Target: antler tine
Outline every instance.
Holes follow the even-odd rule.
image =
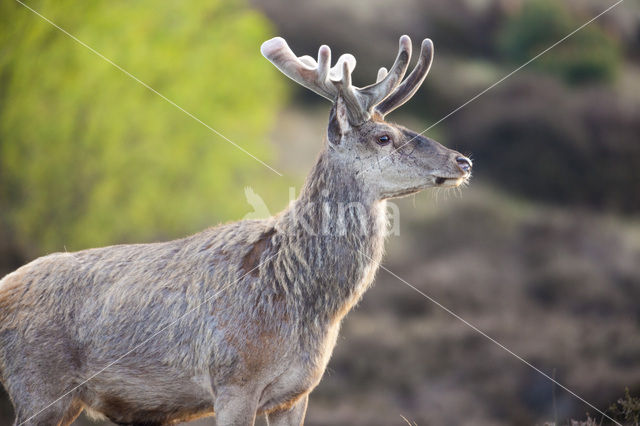
[[[303,86],[334,102],[338,94],[338,88],[331,82],[327,78],[328,71],[326,70],[330,57],[330,52],[327,46],[321,46],[319,53],[319,63],[316,64],[315,60],[309,56],[305,56],[298,58],[289,47],[285,40],[280,37],[275,37],[263,43],[261,47],[262,54],[282,72],[287,76]]]
[[[326,45],[322,45],[319,49],[318,54],[318,76],[319,80],[324,81],[327,79],[329,72],[331,60],[331,52],[330,48]]]
[[[388,73],[388,71],[385,67],[381,67],[378,72],[376,80],[376,83],[381,81],[381,80],[385,78]]]
[[[329,71],[329,80],[335,85],[340,86],[345,70],[350,74],[354,69],[356,65],[356,61],[354,56],[350,54],[342,54],[338,59],[336,63]],[[348,68],[344,68],[344,64],[348,64]]]
[[[413,70],[405,80],[395,89],[393,93],[376,106],[376,110],[383,116],[399,107],[408,101],[420,87],[427,75],[430,69],[433,59],[434,48],[431,39],[426,39],[422,41],[420,56],[418,62]]]
[[[370,118],[369,108],[364,105],[366,99],[363,99],[359,92],[360,89],[354,87],[352,84],[351,72],[353,71],[348,61],[344,61],[342,65],[342,72],[341,81],[338,83],[340,87],[340,92],[345,103],[352,124],[360,124],[366,121]],[[340,64],[338,63],[336,67]]]
[[[406,35],[402,35],[399,40],[399,48],[397,56],[393,65],[386,76],[382,79],[371,85],[357,90],[361,96],[365,98],[364,106],[369,110],[385,99],[401,82],[407,69],[411,55],[411,39]]]

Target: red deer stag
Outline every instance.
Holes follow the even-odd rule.
[[[291,79],[333,102],[325,142],[297,200],[275,217],[224,224],[176,241],[116,246],[42,256],[0,280],[0,377],[15,407],[15,425],[70,425],[84,408],[121,425],[162,425],[214,414],[219,425],[253,425],[257,415],[266,415],[270,425],[302,425],[310,392],[319,383],[335,345],[341,321],[370,285],[382,256],[386,229],[386,199],[412,194],[428,187],[456,187],[470,178],[471,160],[407,128],[384,121],[384,116],[409,100],[421,85],[432,63],[433,46],[430,40],[423,40],[417,65],[403,82],[411,53],[411,39],[403,35],[395,62],[388,72],[382,67],[374,84],[360,88],[352,85],[351,77],[356,58],[343,54],[332,68],[330,47],[321,46],[317,61],[308,56],[296,57],[281,37],[263,43],[262,54]]]

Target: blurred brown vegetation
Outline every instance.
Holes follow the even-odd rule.
[[[402,234],[389,240],[385,266],[603,410],[623,397],[627,387],[631,398],[640,394],[640,5],[627,0],[561,45],[430,130],[427,135],[474,158],[474,179],[461,195],[435,192],[400,201]],[[610,424],[596,412],[383,270],[357,309],[348,316],[327,374],[311,397],[307,421],[309,425],[402,425],[405,418],[420,425],[517,425],[592,419],[594,424]],[[378,67],[392,62],[399,34],[407,33],[416,41],[426,36],[434,40],[437,58],[422,90],[394,118],[420,132],[613,3],[596,0],[434,0],[290,2],[286,0],[252,0],[253,7],[272,21],[274,31],[288,39],[294,51],[313,55],[321,43],[330,44],[334,53],[353,52],[358,60],[354,82],[362,86],[373,81]],[[271,160],[299,185],[321,143],[330,104],[271,75],[269,79],[292,88],[292,102],[279,108],[276,100],[262,118],[281,110],[267,135],[261,120],[255,134],[270,140]],[[213,191],[232,201],[214,221],[238,219],[245,213],[241,185],[273,190],[258,190],[273,212],[286,201],[286,186],[276,176],[260,175],[261,185],[250,179],[262,165],[225,156],[225,169],[210,178],[217,180]],[[0,214],[0,268],[4,272],[47,250],[35,243],[26,251],[5,215]],[[148,227],[147,240],[176,236],[200,225],[186,221],[167,230]],[[0,424],[11,415],[6,399],[0,406]],[[621,410],[606,412],[625,424],[632,424]],[[268,72],[269,64],[255,61],[255,73]],[[123,230],[138,217],[120,217]],[[202,219],[202,211],[187,215]]]

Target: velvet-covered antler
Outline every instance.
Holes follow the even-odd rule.
[[[424,39],[422,43],[419,59],[414,69],[404,81],[387,97],[375,107],[376,111],[383,116],[404,104],[413,96],[422,84],[428,73],[432,63],[434,50],[432,41],[429,39]],[[378,75],[378,80],[386,70],[382,68],[380,68]]]
[[[353,86],[351,76],[356,64],[355,58],[349,54],[342,54],[336,64],[331,68],[331,52],[329,47],[324,45],[319,48],[317,63],[311,56],[296,57],[283,38],[277,37],[263,43],[261,53],[286,75],[303,86],[334,102],[341,95],[346,104],[351,124],[358,125],[368,120],[374,111],[382,115],[400,106],[412,96],[423,81],[430,64],[433,50],[430,40],[423,41],[420,60],[405,82],[401,83],[407,69],[411,54],[411,39],[405,35],[399,39],[399,49],[395,62],[388,73],[385,68],[380,69],[376,83],[362,88]]]

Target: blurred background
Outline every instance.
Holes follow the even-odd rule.
[[[32,0],[27,4],[285,175],[273,173],[16,2],[9,0],[0,3],[0,276],[45,253],[104,245],[176,238],[222,222],[237,220],[252,210],[242,190],[251,186],[273,213],[287,206],[290,186],[298,190],[322,143],[330,104],[292,83],[259,55],[259,44],[276,34],[286,37],[295,53],[315,55],[320,44],[329,44],[335,55],[349,51],[359,59],[353,80],[361,87],[374,81],[378,67],[391,65],[400,34],[412,36],[415,50],[423,37],[432,37],[437,50],[431,73],[413,100],[390,118],[420,132],[612,4],[614,0],[327,0],[320,2],[194,0],[190,2]],[[429,131],[427,135],[474,158],[472,185],[461,192],[428,192],[400,201],[400,235],[389,238],[385,266],[624,424],[637,424],[640,406],[632,397],[640,395],[640,2],[627,0]],[[571,419],[609,424],[608,420],[384,271],[379,272],[376,283],[346,320],[325,378],[311,396],[307,425],[402,425],[444,425],[479,425],[570,424]],[[0,425],[10,425],[14,414],[5,393],[0,398]],[[93,424],[83,416],[75,424]]]

